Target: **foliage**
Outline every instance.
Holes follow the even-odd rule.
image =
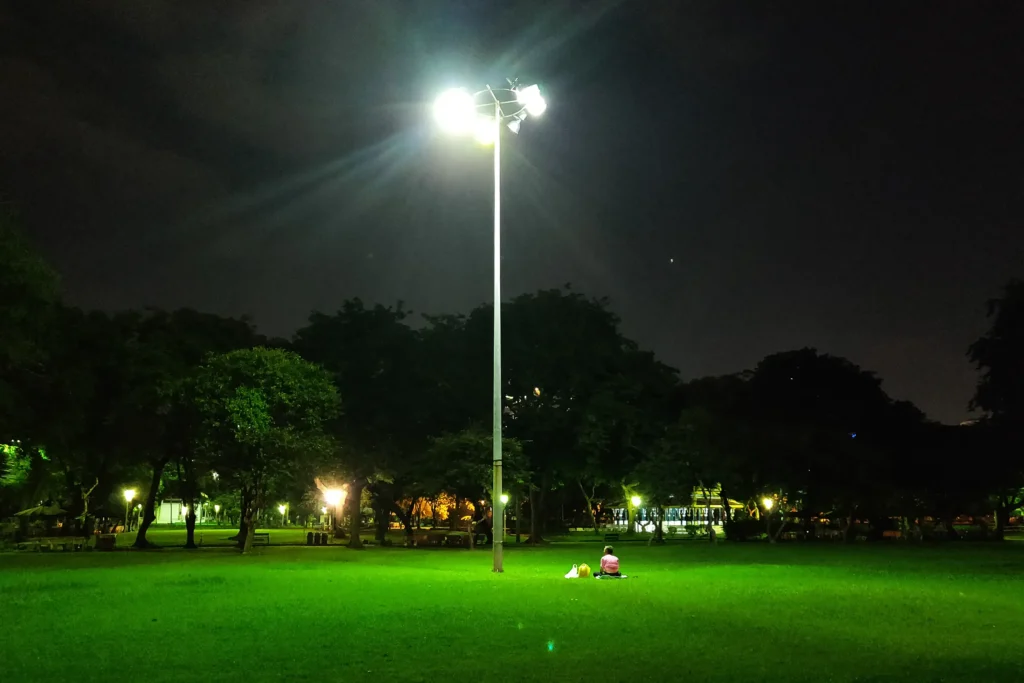
[[[182,402],[194,409],[198,422],[197,449],[207,465],[243,493],[242,515],[249,533],[241,540],[246,551],[251,543],[252,515],[265,501],[265,495],[275,479],[286,478],[297,471],[296,463],[305,459],[323,460],[333,449],[323,430],[326,423],[339,413],[339,397],[329,375],[319,367],[288,351],[261,347],[213,356],[201,365],[182,393]]]

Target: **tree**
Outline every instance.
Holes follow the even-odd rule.
[[[349,484],[347,503],[350,522],[350,547],[361,548],[361,494],[370,481],[393,480],[404,464],[427,445],[426,415],[433,399],[424,387],[416,333],[404,323],[409,313],[400,302],[395,307],[375,306],[369,309],[358,299],[346,301],[334,315],[313,312],[308,325],[296,332],[292,347],[304,357],[320,364],[330,372],[345,398],[345,411],[330,427],[340,445],[340,468]]]
[[[324,433],[324,425],[339,414],[339,398],[329,373],[289,351],[261,347],[212,356],[199,367],[182,396],[196,411],[199,421],[197,449],[206,462],[217,470],[221,477],[231,480],[241,493],[241,519],[245,531],[238,541],[243,552],[248,552],[252,544],[255,512],[266,505],[265,494],[274,479],[295,473],[303,459],[313,457],[322,458],[331,447]]]
[[[138,548],[151,547],[145,535],[155,518],[155,506],[165,468],[173,461],[182,472],[177,492],[188,505],[186,546],[194,547],[195,505],[199,492],[198,471],[193,457],[196,423],[193,407],[179,399],[187,379],[206,355],[253,347],[264,341],[246,318],[235,319],[184,309],[168,312],[156,309],[149,309],[141,313],[129,312],[120,316],[124,321],[125,335],[132,352],[129,361],[133,390],[125,398],[127,409],[125,432],[133,451],[138,454],[149,470],[150,485],[143,501],[143,515],[134,546]]]
[[[18,228],[16,218],[9,207],[0,205],[0,321],[0,444],[23,443],[27,451],[32,451],[33,432],[39,425],[34,412],[44,381],[42,364],[46,361],[51,339],[50,329],[59,310],[59,279],[56,273],[35,251]]]
[[[663,411],[663,401],[675,387],[674,371],[659,363],[620,333],[618,320],[605,299],[589,299],[566,288],[519,296],[503,306],[503,389],[505,397],[505,433],[521,441],[534,481],[530,488],[531,542],[542,541],[547,495],[564,481],[573,481],[584,490],[629,472],[632,461],[659,430],[651,428]],[[491,308],[487,305],[474,310],[465,324],[471,347],[477,352],[471,359],[474,368],[488,367],[483,358],[489,348]]]
[[[766,464],[765,483],[791,504],[801,506],[808,515],[829,512],[845,519],[848,530],[855,511],[879,506],[876,484],[883,475],[887,456],[883,447],[886,420],[892,408],[892,402],[882,389],[878,378],[845,359],[807,348],[767,356],[750,375],[751,405],[749,417],[755,426]]]
[[[470,428],[457,433],[444,434],[433,439],[428,453],[431,473],[428,486],[436,493],[442,491],[452,494],[456,499],[455,511],[460,501],[493,498],[492,455],[493,435],[483,428]],[[521,481],[525,476],[521,445],[517,440],[502,438],[503,476],[510,481]]]
[[[983,425],[971,428],[987,442],[986,470],[990,473],[996,505],[997,535],[1001,538],[1011,512],[1024,503],[1024,460],[1020,455],[1024,446],[1024,334],[1024,280],[1014,279],[1003,288],[1002,296],[989,302],[988,313],[991,324],[989,331],[969,347],[968,355],[981,374],[970,408],[987,412]]]
[[[59,302],[59,277],[46,261],[33,249],[17,227],[14,213],[7,207],[0,205],[0,262],[3,266],[0,270],[0,329],[4,330],[0,338],[0,368],[7,369],[42,360],[45,356],[45,349],[41,344],[41,338]]]

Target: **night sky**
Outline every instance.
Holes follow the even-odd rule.
[[[434,94],[449,86],[481,87],[513,75],[545,87],[550,109],[503,145],[504,285],[507,295],[570,283],[580,292],[609,296],[626,332],[689,378],[750,368],[767,353],[805,346],[840,355],[880,374],[891,397],[913,400],[935,420],[963,420],[976,378],[964,351],[986,329],[985,304],[1012,275],[1024,276],[1024,87],[1024,2],[689,2],[512,1],[162,2],[0,2],[0,193],[16,203],[31,237],[62,273],[69,302],[107,309],[188,306],[226,314],[251,314],[265,333],[286,336],[314,309],[334,310],[345,297],[388,303],[402,298],[415,312],[463,312],[491,298],[491,157],[486,149],[438,134],[429,113]]]

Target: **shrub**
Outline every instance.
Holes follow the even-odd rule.
[[[725,522],[724,529],[726,539],[732,541],[744,541],[760,539],[765,532],[765,527],[763,521],[750,518],[738,520],[730,520]]]

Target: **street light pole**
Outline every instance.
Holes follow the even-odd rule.
[[[500,103],[495,96],[494,137],[494,301],[493,358],[493,419],[492,451],[493,455],[492,512],[492,523],[503,519],[502,484],[502,462],[503,448],[502,437],[503,395],[501,381],[501,339],[500,242],[500,150],[501,130],[503,117]],[[493,573],[503,573],[503,552],[504,528],[501,533],[493,536]]]
[[[502,127],[507,126],[514,133],[518,133],[522,122],[528,115],[539,116],[548,107],[537,85],[520,87],[517,80],[509,80],[507,88],[487,88],[472,94],[460,88],[451,89],[441,94],[435,102],[434,111],[437,121],[447,132],[457,134],[474,134],[481,143],[494,145],[493,157],[494,171],[494,260],[493,381],[492,450],[493,472],[492,495],[492,527],[501,522],[501,534],[493,534],[493,573],[503,573],[504,512],[505,502],[502,498],[502,471],[503,445],[502,441],[503,389],[501,378],[501,298],[500,278],[501,268],[500,229],[501,196],[500,189],[500,147]],[[483,112],[493,103],[493,120]],[[490,98],[488,102],[481,102],[477,98],[486,95]]]

